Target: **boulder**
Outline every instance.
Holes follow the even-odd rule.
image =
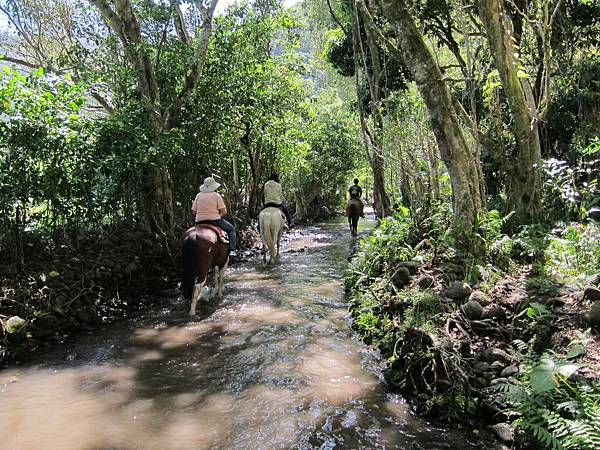
[[[11,316],[4,324],[4,328],[8,334],[16,334],[20,332],[26,324],[26,320],[18,316]]]
[[[475,301],[469,301],[461,306],[461,310],[466,317],[471,320],[476,320],[480,319],[483,315],[483,308],[479,302]]]
[[[593,302],[600,300],[600,289],[593,286],[589,286],[587,287],[586,287],[583,294],[583,298],[589,300]]]
[[[138,267],[136,263],[134,262],[130,262],[125,268],[125,272],[128,276],[129,275],[137,271],[138,269]]]
[[[480,360],[488,362],[501,361],[509,364],[513,361],[513,357],[512,357],[505,351],[495,347],[492,347],[485,350],[480,353]]]
[[[491,302],[491,301],[487,295],[484,292],[477,290],[471,293],[469,297],[469,301],[474,301],[478,302],[481,306],[488,306]]]
[[[398,287],[402,287],[408,284],[410,280],[410,276],[411,276],[409,271],[410,270],[405,267],[400,267],[394,274],[392,277],[392,281],[395,286]]]
[[[491,380],[490,383],[491,386],[495,385],[504,384],[508,382],[507,378],[505,378],[499,377],[501,378],[496,378]]]
[[[462,274],[463,270],[462,266],[455,264],[451,263],[447,263],[442,266],[442,270],[447,273],[458,274]]]
[[[411,275],[412,275],[416,274],[420,264],[416,261],[402,261],[397,264],[398,267],[404,267],[408,269]]]
[[[472,290],[470,286],[466,283],[458,281],[454,281],[456,282],[451,283],[447,289],[445,295],[450,298],[458,300],[462,300],[471,294]]]
[[[432,286],[434,282],[434,278],[432,276],[426,275],[425,275],[418,280],[418,288],[422,290],[424,290],[428,289]]]
[[[514,437],[514,430],[509,424],[505,423],[497,423],[499,424],[492,425],[488,427],[491,432],[498,437],[499,440],[504,443],[509,443],[513,441]]]
[[[484,313],[483,317],[486,319],[504,319],[508,316],[504,308],[497,304],[491,304],[486,310]]]
[[[493,371],[498,372],[502,371],[504,369],[505,365],[505,364],[500,361],[493,361],[490,366]]]
[[[588,317],[590,325],[594,326],[596,325],[600,325],[600,302],[595,302],[592,306]]]
[[[478,373],[483,373],[489,371],[491,368],[489,363],[482,361],[477,363],[473,366],[473,370]]]
[[[510,377],[519,373],[519,369],[516,365],[512,365],[505,367],[502,371],[500,377],[506,378]]]

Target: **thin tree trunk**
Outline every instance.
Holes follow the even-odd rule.
[[[409,13],[405,0],[379,0],[384,12],[390,21],[398,39],[404,62],[411,72],[427,107],[442,159],[449,173],[453,194],[453,207],[455,220],[463,225],[463,229],[472,225],[476,215],[482,210],[482,195],[478,178],[478,170],[465,140],[449,90],[442,78],[441,72]]]
[[[352,33],[355,58],[355,66],[357,81],[357,93],[363,137],[369,161],[373,175],[373,195],[374,201],[373,206],[377,217],[381,218],[391,215],[390,201],[385,186],[384,163],[382,140],[383,122],[381,115],[381,78],[382,70],[379,52],[374,37],[367,31],[366,35],[369,52],[368,57],[363,45],[360,30],[360,15],[355,5]],[[358,76],[359,70],[358,61],[360,57],[365,67],[364,72],[368,82],[371,98],[370,106],[371,114],[374,124],[373,129],[369,129],[363,105],[363,101],[358,84]],[[367,66],[367,58],[371,63],[371,71]]]
[[[515,220],[518,225],[538,221],[541,205],[541,180],[540,175],[541,149],[538,128],[537,108],[528,79],[519,75],[518,49],[514,44],[513,38],[514,34],[512,23],[505,10],[502,0],[479,0],[479,15],[483,23],[513,119],[513,131],[518,147],[518,158],[511,165],[507,187],[508,202],[515,210]]]

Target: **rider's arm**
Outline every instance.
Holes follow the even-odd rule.
[[[227,210],[223,200],[221,196],[218,193],[217,203],[217,207],[219,214],[221,218],[225,216],[227,214]]]

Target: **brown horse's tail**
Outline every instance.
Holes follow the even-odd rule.
[[[196,247],[196,236],[186,236],[184,239],[182,252],[183,266],[183,279],[182,286],[183,294],[186,299],[191,299],[195,283],[195,269],[197,265],[195,260],[197,256]]]

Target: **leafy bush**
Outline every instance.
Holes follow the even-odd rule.
[[[546,190],[555,195],[548,198],[547,203],[556,203],[556,199],[560,199],[561,204],[555,207],[561,208],[573,217],[583,221],[587,219],[600,216],[600,181],[598,175],[598,169],[600,165],[600,141],[596,140],[587,147],[577,149],[580,158],[575,166],[571,166],[565,161],[550,158],[544,165],[546,176],[545,184]]]
[[[359,250],[351,262],[346,280],[349,288],[353,290],[366,281],[371,280],[385,273],[392,275],[397,262],[408,260],[415,256],[415,250],[406,243],[411,229],[412,223],[404,213],[400,212],[393,216],[382,220],[377,228],[368,236],[361,240]]]
[[[556,235],[550,239],[545,254],[547,273],[554,275],[559,273],[574,276],[582,274],[594,274],[600,272],[600,225],[593,223],[587,224],[573,224],[556,231]]]

